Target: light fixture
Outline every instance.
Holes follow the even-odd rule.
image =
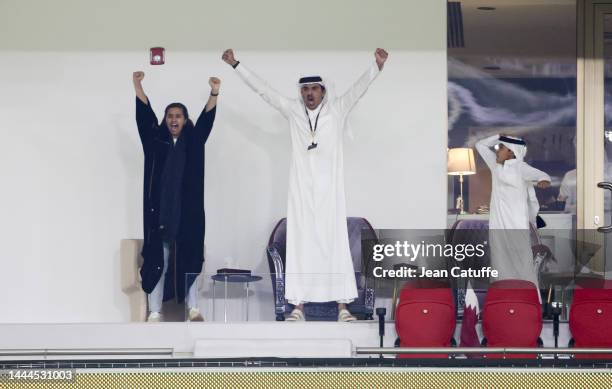
[[[452,148],[448,150],[447,161],[447,167],[448,175],[454,176],[458,174],[460,183],[460,194],[456,201],[455,209],[458,209],[460,214],[465,214],[463,194],[463,175],[472,175],[476,173],[476,168],[474,154],[473,150],[470,148]]]

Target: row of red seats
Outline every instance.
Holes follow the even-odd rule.
[[[541,306],[536,288],[531,282],[520,280],[503,280],[491,284],[487,293],[482,313],[482,328],[487,347],[537,347],[543,324]],[[407,283],[402,289],[399,303],[396,310],[396,330],[400,340],[400,347],[451,347],[456,324],[454,300],[452,291],[448,286],[435,281],[422,280]],[[574,347],[589,347],[612,348],[612,282],[584,283],[575,289],[573,301],[570,310],[570,328],[574,342]],[[448,354],[399,354],[403,358],[447,358]],[[601,359],[612,359],[612,354],[576,354],[576,358]],[[508,354],[506,358],[536,358],[534,354]],[[499,358],[503,355],[487,354],[487,358]]]

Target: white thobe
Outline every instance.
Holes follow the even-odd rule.
[[[495,135],[478,142],[474,145],[491,171],[492,181],[489,221],[489,240],[492,268],[498,270],[500,276],[491,281],[506,279],[520,279],[530,281],[538,287],[537,276],[531,246],[530,225],[535,219],[538,210],[530,202],[529,192],[538,181],[551,181],[549,175],[529,165],[523,161],[523,155],[516,155],[516,159],[507,160],[502,164],[496,163],[496,154],[489,148],[499,143],[499,136]]]
[[[560,185],[560,189],[558,199],[560,201],[565,201],[565,206],[564,211],[569,213],[576,214],[577,210],[577,170],[573,169],[565,173]],[[609,191],[604,191],[604,209],[606,213],[606,220],[610,220],[608,215],[612,209],[612,199]],[[612,162],[611,164],[606,157],[604,167],[604,181],[608,182],[612,182]]]
[[[327,96],[323,101],[314,138],[317,147],[311,150],[307,148],[313,141],[306,108],[301,98],[291,99],[281,95],[240,63],[235,69],[247,85],[288,119],[292,146],[287,210],[286,279],[285,297],[292,304],[307,302],[326,302],[330,301],[349,302],[357,297],[355,274],[349,246],[344,191],[343,154],[343,128],[348,114],[379,73],[378,66],[374,62],[349,90],[343,96],[328,101]],[[314,130],[316,120],[310,120]]]

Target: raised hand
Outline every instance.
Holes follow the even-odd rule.
[[[138,84],[144,79],[145,73],[142,71],[137,71],[133,73],[133,81],[135,84],[139,83]]]
[[[389,54],[383,49],[379,48],[377,48],[375,52],[376,63],[377,63],[379,70],[382,70],[387,59]]]
[[[145,75],[143,71],[135,71],[137,72],[133,72],[133,83],[135,92],[137,96],[140,100],[146,104],[148,104],[148,99],[143,89],[142,84],[142,79],[143,81]]]
[[[219,78],[215,77],[210,77],[209,80],[209,84],[211,88],[211,93],[217,94],[219,92],[221,81]]]
[[[232,49],[228,49],[224,51],[222,56],[222,60],[232,66],[236,66],[235,65],[238,61],[235,59],[233,50]]]

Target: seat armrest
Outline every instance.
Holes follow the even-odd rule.
[[[368,286],[367,285],[364,291],[364,297],[365,313],[366,319],[368,319],[373,318],[375,301],[375,289]]]
[[[279,315],[285,313],[285,280],[284,267],[282,259],[277,249],[273,246],[268,246],[267,251],[271,265],[272,281],[274,284],[275,314]]]

